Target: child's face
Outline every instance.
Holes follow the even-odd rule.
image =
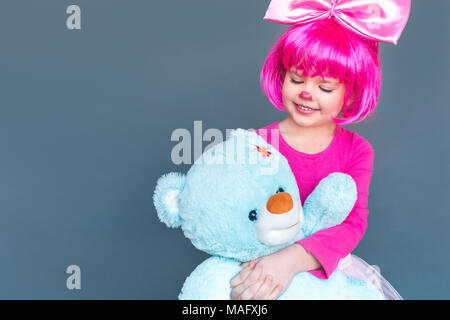
[[[318,126],[332,122],[332,117],[337,117],[341,110],[344,102],[345,87],[345,83],[339,83],[339,79],[325,77],[322,79],[319,75],[313,78],[309,77],[302,77],[303,70],[298,70],[297,74],[294,66],[286,73],[283,85],[282,92],[283,104],[286,110],[290,115],[294,122],[300,126]],[[315,109],[311,111],[304,111],[297,105],[300,104]]]

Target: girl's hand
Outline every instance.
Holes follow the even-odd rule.
[[[269,300],[276,299],[286,290],[295,274],[298,272],[298,259],[300,259],[297,249],[291,245],[275,253],[245,263],[241,265],[242,271],[232,279],[230,283],[232,290],[230,295],[231,299],[247,300],[248,299],[258,299]],[[295,243],[295,246],[303,248]]]
[[[260,266],[256,267],[256,262],[252,260],[252,264],[242,268],[242,271],[235,277],[230,282],[232,289],[230,297],[233,300],[263,299],[268,300],[276,299],[282,292],[281,287],[273,285],[273,278],[270,274],[264,279],[262,275],[262,267]]]

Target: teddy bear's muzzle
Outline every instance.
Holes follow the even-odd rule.
[[[271,196],[266,203],[260,210],[255,226],[256,234],[259,240],[266,245],[273,246],[284,244],[293,240],[300,230],[303,224],[303,211],[299,201],[286,192],[280,192]]]

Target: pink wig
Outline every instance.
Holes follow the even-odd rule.
[[[294,26],[285,32],[271,48],[260,76],[261,88],[273,105],[283,111],[284,107],[282,101],[282,88],[286,72],[295,64],[297,70],[302,69],[306,75],[337,78],[345,84],[344,104],[342,111],[343,119],[333,118],[334,123],[341,125],[360,122],[364,120],[371,112],[375,111],[381,85],[381,73],[380,60],[378,54],[378,42],[362,39],[352,32],[343,28],[332,19],[328,19],[303,25]],[[350,97],[354,97],[351,106],[346,106]]]

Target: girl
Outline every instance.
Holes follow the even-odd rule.
[[[279,109],[287,112],[289,116],[281,122],[276,122],[256,131],[286,157],[297,180],[302,204],[321,179],[333,172],[343,172],[352,176],[357,185],[358,197],[354,207],[345,221],[340,225],[320,231],[273,254],[242,264],[240,273],[231,280],[231,299],[276,299],[283,293],[296,273],[307,271],[321,279],[327,279],[339,265],[340,270],[350,276],[365,278],[381,290],[387,299],[402,299],[380,274],[362,260],[350,254],[360,241],[367,227],[369,185],[372,173],[374,152],[369,142],[355,132],[344,129],[341,125],[360,122],[375,111],[381,84],[381,72],[377,41],[363,37],[350,28],[344,27],[334,19],[337,1],[331,0],[332,9],[329,18],[296,25],[283,34],[271,49],[261,73],[261,85],[270,102]],[[409,14],[410,1],[400,0],[407,10],[403,12],[403,29]],[[377,38],[382,41],[395,43],[396,39],[392,41]],[[280,22],[276,17],[268,20]],[[271,6],[278,1],[272,0]]]

